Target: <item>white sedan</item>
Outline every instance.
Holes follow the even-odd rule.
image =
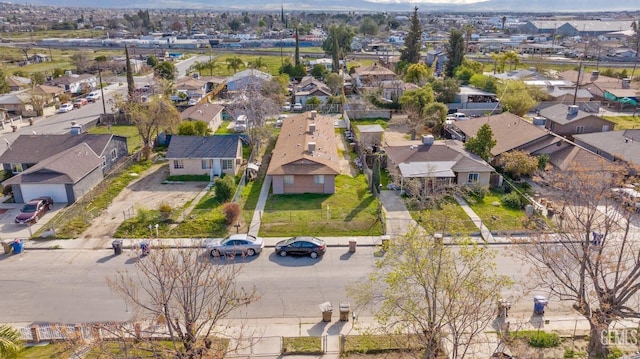
[[[264,247],[264,242],[262,238],[247,234],[235,234],[225,238],[210,239],[205,242],[207,250],[211,256],[216,257],[224,255],[239,255],[252,256],[261,252]]]
[[[63,113],[72,111],[74,108],[73,104],[71,103],[63,103],[58,110],[59,113]]]

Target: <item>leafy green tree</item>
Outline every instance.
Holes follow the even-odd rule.
[[[326,67],[322,64],[315,64],[311,71],[311,75],[316,78],[323,78],[327,72],[327,71]]]
[[[23,350],[23,343],[21,339],[21,335],[18,330],[8,325],[2,324],[4,325],[0,325],[0,357],[2,358],[11,359],[18,358],[19,353]]]
[[[498,84],[496,78],[494,77],[481,74],[475,74],[469,79],[469,84],[474,87],[481,89],[488,92],[495,93],[497,92],[497,88]]]
[[[403,49],[401,50],[400,61],[406,61],[409,63],[418,63],[420,60],[420,52],[422,44],[422,26],[418,14],[418,8],[419,7],[415,6],[413,14],[410,20],[410,27],[405,40]]]
[[[193,136],[208,136],[212,134],[211,128],[203,121],[184,121],[179,124],[177,131],[178,135]]]
[[[0,94],[2,94],[10,92],[10,88],[8,82],[7,83],[7,78],[3,70],[1,68],[0,70]]]
[[[498,96],[504,111],[510,112],[519,116],[522,116],[537,104],[528,92],[527,87],[522,81],[508,80],[498,85]]]
[[[425,112],[428,106],[434,102],[434,94],[431,86],[428,84],[419,89],[405,91],[400,98],[399,101],[403,111],[407,114],[407,122],[410,129],[411,138],[415,139],[417,133],[422,125],[424,124]]]
[[[432,80],[431,85],[437,102],[446,103],[450,103],[454,102],[456,97],[459,92],[460,88],[458,81],[452,78],[439,78]]]
[[[483,159],[483,160],[488,161],[491,156],[491,151],[496,144],[496,140],[493,138],[493,134],[491,129],[488,124],[483,124],[479,129],[476,136],[469,138],[465,143],[465,149],[477,155]]]
[[[327,85],[331,90],[333,95],[335,96],[341,93],[341,89],[342,90],[344,85],[344,81],[343,77],[336,73],[331,73],[326,76],[325,82]]]
[[[175,66],[172,62],[166,61],[164,61],[160,63],[155,67],[154,68],[154,73],[161,78],[171,81],[175,80],[176,76],[176,70]]]
[[[417,85],[422,86],[426,83],[427,79],[431,74],[430,69],[423,63],[415,63],[409,65],[406,71],[404,78],[404,82],[412,83]]]
[[[158,58],[154,55],[150,55],[147,57],[146,64],[149,66],[153,68],[154,67],[159,63]]]
[[[496,251],[464,238],[456,236],[453,240],[458,246],[449,246],[434,238],[438,233],[459,233],[462,226],[456,218],[454,205],[443,205],[436,220],[430,218],[426,234],[415,231],[395,239],[390,245],[383,258],[378,260],[371,275],[366,279],[349,286],[346,293],[359,305],[374,311],[376,320],[383,332],[389,334],[402,332],[420,333],[417,338],[423,351],[420,357],[430,359],[446,357],[463,358],[473,346],[479,343],[485,330],[495,318],[495,299],[503,290],[512,284],[508,276],[498,274],[495,260]],[[449,351],[445,354],[445,341]]]
[[[427,106],[424,111],[425,118],[425,122],[428,126],[433,127],[433,133],[441,133],[445,123],[448,112],[448,108],[444,103],[435,102]]]
[[[235,190],[235,182],[233,176],[226,175],[221,178],[215,181],[214,186],[214,191],[216,200],[220,203],[224,203],[230,201],[233,197]]]
[[[363,34],[365,36],[373,36],[377,35],[378,31],[378,24],[370,17],[365,17],[362,21],[359,28],[359,32]]]
[[[41,72],[33,72],[31,76],[31,82],[32,86],[40,85],[44,84],[46,79],[45,78],[44,74]]]
[[[54,68],[52,76],[54,77],[52,78],[57,78],[61,77],[65,75],[65,70],[61,68]]]
[[[345,24],[341,24],[338,26],[332,25],[328,33],[327,37],[324,41],[322,45],[322,49],[328,54],[336,54],[341,60],[347,53],[351,51],[351,44],[353,40],[354,34],[353,29]]]
[[[240,57],[235,56],[230,58],[226,59],[227,65],[227,69],[232,69],[234,73],[235,74],[244,64],[244,63]]]
[[[515,150],[501,154],[498,162],[503,166],[504,170],[512,176],[512,178],[518,180],[522,176],[531,176],[538,168],[538,159],[523,151]]]
[[[465,46],[462,31],[455,29],[451,29],[450,34],[449,40],[446,46],[447,59],[444,72],[447,77],[453,77],[455,73],[455,69],[462,64],[464,58]]]
[[[318,97],[314,96],[310,98],[304,103],[308,106],[314,109],[318,107],[322,102],[321,101]]]
[[[470,79],[475,73],[472,69],[463,65],[462,65],[455,69],[455,78],[461,82],[463,84],[469,84],[470,80]]]

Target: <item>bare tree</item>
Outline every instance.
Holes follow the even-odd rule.
[[[613,192],[613,188],[620,187],[621,181],[627,174],[627,169],[603,161],[598,171],[575,165],[567,171],[552,173],[548,182],[557,189],[558,197],[554,202],[557,231],[552,238],[545,236],[534,238],[518,247],[522,258],[532,263],[533,278],[539,278],[536,287],[548,289],[562,301],[571,302],[575,310],[589,321],[590,329],[588,352],[590,358],[607,358],[608,347],[604,345],[608,328],[614,320],[628,318],[640,318],[638,295],[640,288],[640,244],[637,231],[631,227],[631,221],[636,218],[634,203],[633,212],[627,209],[624,203],[628,200],[623,191]],[[621,193],[619,199],[613,193]]]
[[[152,250],[149,255],[136,262],[134,270],[121,270],[107,280],[111,288],[122,295],[127,302],[132,306],[137,318],[157,323],[165,328],[161,332],[169,337],[173,344],[168,350],[176,358],[194,358],[209,357],[222,353],[212,353],[212,344],[216,338],[224,337],[220,327],[221,321],[228,318],[233,312],[258,300],[255,288],[237,288],[236,281],[242,270],[242,265],[233,263],[212,263],[208,255],[202,256],[200,250],[194,247],[177,249],[159,248]]]
[[[373,308],[376,312],[375,316],[386,333],[417,333],[425,350],[424,357],[428,359],[441,356],[448,341],[449,358],[463,358],[471,353],[478,339],[493,319],[496,309],[493,305],[502,289],[510,284],[508,277],[496,273],[495,252],[463,238],[454,239],[456,246],[445,245],[433,235],[445,229],[450,233],[461,227],[455,223],[452,207],[445,206],[436,226],[418,229],[405,236],[395,239],[382,259],[377,262],[376,268],[366,281],[362,281],[349,287],[348,292],[358,305]]]

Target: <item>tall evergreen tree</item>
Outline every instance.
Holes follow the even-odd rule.
[[[299,41],[298,26],[297,28],[296,26],[295,33],[295,64],[296,66],[300,65],[299,43]]]
[[[128,90],[128,97],[130,101],[134,98],[135,90],[135,86],[132,69],[131,66],[129,54],[127,45],[126,47],[125,45],[126,68],[126,74]]]
[[[283,7],[281,4],[281,21],[284,25],[285,23],[285,17]]]
[[[414,12],[410,21],[410,28],[408,33],[405,39],[405,47],[401,51],[400,61],[405,61],[409,63],[418,63],[420,60],[420,55],[422,32],[422,28],[418,14],[418,8],[417,5],[414,9]]]
[[[461,65],[464,59],[465,44],[463,34],[460,30],[456,29],[452,29],[450,32],[450,36],[449,41],[446,47],[447,53],[447,61],[445,67],[445,75],[448,77],[453,77],[455,72],[456,68]]]
[[[339,46],[338,41],[337,30],[334,26],[332,29],[333,44],[332,45],[332,68],[333,72],[338,73],[339,73],[339,65],[340,67],[339,58]]]

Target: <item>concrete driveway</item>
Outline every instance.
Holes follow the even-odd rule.
[[[3,197],[0,203],[0,240],[12,240],[18,238],[30,238],[31,236],[42,228],[46,228],[49,221],[54,217],[57,212],[66,206],[66,204],[58,203],[54,203],[52,210],[46,212],[46,213],[36,224],[30,225],[19,225],[14,223],[15,218],[24,204],[20,203],[4,203],[5,198]]]

